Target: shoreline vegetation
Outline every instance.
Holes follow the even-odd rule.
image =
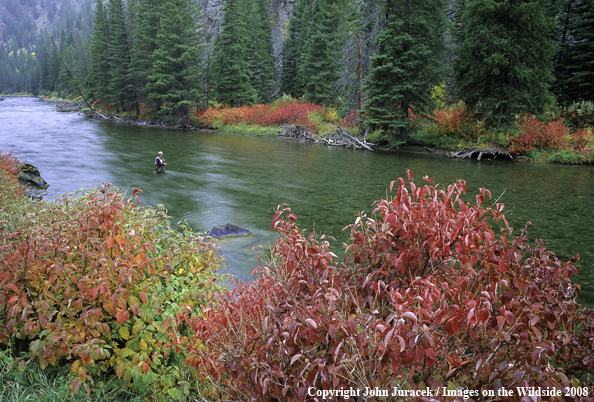
[[[490,127],[467,110],[462,102],[436,109],[431,116],[417,116],[411,111],[414,128],[407,142],[383,135],[381,130],[371,132],[363,126],[365,117],[354,112],[342,117],[339,110],[285,97],[272,103],[238,107],[215,105],[203,110],[194,107],[188,119],[166,120],[151,118],[151,110],[141,105],[140,109],[132,112],[117,113],[108,105],[93,104],[93,110],[87,108],[82,100],[64,100],[51,97],[39,97],[40,101],[55,104],[58,111],[78,111],[90,117],[98,117],[116,122],[151,127],[198,130],[210,130],[247,135],[274,137],[368,150],[421,152],[449,157],[479,159],[498,159],[576,165],[594,163],[594,102],[585,102],[580,106],[548,113],[544,116],[524,115],[518,116],[514,124],[500,129]]]
[[[279,206],[271,222],[280,237],[270,250],[264,250],[252,282],[235,281],[232,289],[225,288],[217,240],[194,233],[184,224],[172,230],[165,209],[142,207],[139,188],[128,197],[113,186],[63,196],[58,202],[31,202],[16,179],[21,161],[0,151],[0,232],[4,240],[0,252],[0,397],[1,401],[132,401],[307,400],[319,390],[397,389],[419,395],[420,390],[445,390],[436,400],[449,400],[451,395],[488,395],[522,386],[575,401],[588,400],[594,391],[594,311],[577,303],[580,287],[571,280],[577,258],[562,262],[538,240],[530,246],[526,227],[515,237],[503,214],[504,204],[492,204],[491,191],[481,188],[474,204],[461,201],[467,187],[463,179],[445,188],[435,187],[429,176],[415,182],[411,172],[390,184],[390,196],[377,202],[373,214],[359,216],[351,226],[344,260],[339,263],[325,236],[299,230],[296,216],[287,205]],[[522,395],[507,392],[507,401],[521,401]],[[494,225],[504,226],[499,235],[493,231]],[[380,392],[369,401],[384,401]]]

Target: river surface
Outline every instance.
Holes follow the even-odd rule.
[[[348,236],[342,229],[354,221],[359,212],[372,212],[372,201],[386,196],[388,185],[410,169],[418,180],[428,174],[436,183],[449,184],[458,179],[466,180],[469,193],[473,197],[481,186],[487,188],[506,205],[506,216],[518,235],[526,221],[531,221],[530,238],[544,238],[549,249],[565,260],[577,253],[582,258],[578,264],[581,274],[573,279],[582,285],[581,303],[594,308],[594,168],[590,166],[566,166],[498,161],[457,160],[420,154],[359,151],[266,138],[205,132],[169,130],[139,127],[86,118],[76,113],[58,113],[50,106],[30,98],[8,98],[0,103],[0,151],[11,151],[18,158],[36,166],[49,184],[49,198],[110,182],[122,188],[141,187],[143,205],[163,204],[173,218],[171,222],[186,221],[195,231],[206,232],[212,227],[232,223],[251,230],[251,236],[228,239],[223,247],[227,272],[247,281],[257,264],[256,252],[250,250],[255,246],[272,244],[278,236],[270,227],[276,206],[287,202],[297,215],[299,228],[335,236],[337,240],[333,245],[339,255]],[[166,174],[154,174],[153,163],[158,151],[162,151],[168,164]]]

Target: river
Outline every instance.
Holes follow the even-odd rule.
[[[506,216],[517,235],[526,221],[531,221],[530,238],[544,238],[548,248],[565,260],[577,253],[582,258],[578,264],[581,274],[573,279],[582,285],[581,303],[594,308],[594,166],[566,166],[482,160],[460,160],[413,153],[386,153],[361,151],[265,138],[217,133],[146,128],[87,118],[75,113],[58,113],[50,106],[30,98],[6,98],[0,105],[0,151],[12,151],[15,156],[38,167],[43,178],[50,184],[48,198],[109,182],[123,188],[140,187],[143,192],[141,197],[145,205],[165,205],[173,222],[186,221],[195,231],[206,232],[212,227],[232,223],[251,230],[251,236],[228,239],[223,247],[227,272],[247,281],[257,264],[256,252],[250,250],[255,246],[272,244],[278,236],[270,227],[274,211],[279,204],[288,203],[297,215],[299,228],[333,235],[337,240],[333,245],[339,255],[348,236],[342,229],[354,221],[360,211],[372,212],[372,201],[386,196],[388,185],[410,169],[418,179],[428,174],[436,183],[447,185],[458,179],[466,180],[469,193],[473,197],[481,186],[487,188],[506,205]],[[153,163],[158,151],[162,151],[168,164],[166,174],[154,174]]]

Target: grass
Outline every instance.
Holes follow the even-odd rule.
[[[544,151],[533,152],[531,157],[538,162],[543,163],[552,163],[574,165],[578,165],[592,163],[592,160],[587,158],[583,155],[575,152],[572,150],[552,151],[542,150]]]
[[[28,361],[14,358],[4,351],[0,351],[0,391],[0,400],[6,402],[23,402],[27,401],[46,402],[76,402],[80,401],[97,402],[123,401],[134,402],[146,401],[147,393],[133,393],[122,390],[113,390],[106,392],[97,387],[91,394],[87,395],[83,392],[73,393],[69,388],[70,380],[68,370],[58,367],[49,367],[42,370],[37,361]]]
[[[217,129],[220,132],[250,135],[264,136],[268,136],[272,137],[276,136],[278,128],[270,127],[242,124],[240,125],[225,125]]]

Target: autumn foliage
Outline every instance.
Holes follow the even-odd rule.
[[[218,286],[215,271],[221,264],[216,243],[194,236],[186,230],[176,231],[169,228],[164,211],[141,208],[138,204],[138,188],[129,197],[107,184],[100,189],[82,193],[78,197],[66,196],[56,202],[33,205],[15,212],[14,205],[3,202],[0,206],[0,231],[3,241],[0,247],[0,349],[11,348],[39,361],[42,368],[48,365],[69,365],[72,376],[71,386],[74,390],[107,383],[116,388],[137,387],[150,384],[158,394],[176,397],[179,392],[178,383],[184,357],[167,351],[167,318],[175,316],[181,304],[195,312],[209,299],[208,293]]]
[[[520,132],[518,135],[510,139],[510,152],[518,154],[526,154],[530,152],[544,149],[557,150],[569,149],[586,157],[590,157],[592,153],[592,148],[594,145],[594,138],[591,130],[582,127],[572,131],[564,124],[563,119],[547,122],[540,121],[531,115],[522,115],[518,122],[517,126]]]
[[[568,262],[560,261],[539,239],[531,246],[525,229],[515,238],[504,217],[502,204],[487,205],[491,192],[482,188],[472,204],[463,200],[467,188],[463,180],[443,188],[425,177],[425,185],[416,186],[409,171],[408,178],[394,181],[395,196],[377,201],[372,216],[361,215],[349,228],[350,238],[343,263],[339,263],[325,236],[305,235],[295,224],[297,218],[286,205],[279,207],[271,225],[281,233],[268,258],[256,269],[259,279],[250,283],[238,282],[233,289],[217,294],[200,316],[192,317],[184,312],[178,313],[176,326],[190,325],[195,334],[174,346],[188,351],[187,363],[195,367],[203,380],[213,382],[217,400],[269,401],[284,400],[323,400],[310,391],[369,387],[383,389],[465,389],[496,393],[499,388],[526,387],[581,387],[591,394],[594,365],[594,325],[592,312],[576,302],[580,286],[571,282],[577,257]],[[500,235],[493,232],[496,226],[502,227]],[[516,394],[506,400],[521,400]],[[437,394],[436,400],[448,399]]]
[[[219,127],[222,125],[238,125],[243,124],[276,127],[286,124],[300,125],[310,130],[316,134],[318,130],[318,125],[315,119],[310,118],[313,113],[324,114],[325,112],[323,108],[317,105],[299,100],[291,99],[289,100],[280,100],[270,105],[265,105],[259,104],[251,106],[233,107],[212,107],[197,113],[197,119],[204,125],[215,127]]]

